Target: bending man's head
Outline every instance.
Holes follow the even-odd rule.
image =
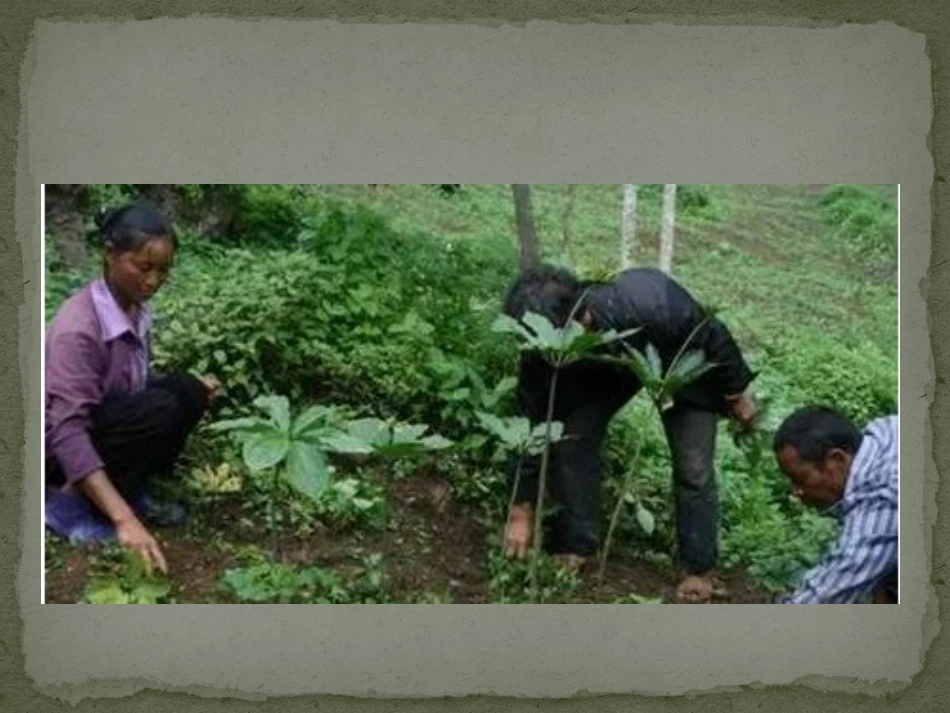
[[[523,271],[510,288],[506,296],[503,307],[504,313],[515,319],[521,320],[527,312],[534,312],[542,315],[558,327],[564,327],[572,313],[577,321],[583,321],[586,311],[584,305],[578,305],[584,294],[584,287],[574,275],[565,269],[547,265],[541,265]]]

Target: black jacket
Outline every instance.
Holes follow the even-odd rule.
[[[661,356],[664,368],[668,368],[683,344],[693,331],[707,316],[701,305],[678,283],[660,270],[647,268],[625,270],[611,283],[589,286],[588,303],[597,330],[613,329],[619,332],[635,328],[640,329],[624,341],[632,347],[644,352],[647,343],[652,343]],[[686,350],[702,349],[714,368],[680,391],[674,398],[675,404],[727,415],[726,396],[742,393],[755,377],[731,334],[722,322],[712,316],[693,338]],[[562,420],[574,409],[592,400],[630,398],[639,391],[641,385],[628,367],[589,360],[583,360],[562,369],[558,379],[554,420]],[[520,362],[516,406],[518,413],[537,423],[545,419],[552,367],[536,354],[524,353]],[[518,502],[533,499],[536,493],[537,457],[523,461]],[[622,355],[625,351],[616,344],[612,352]]]

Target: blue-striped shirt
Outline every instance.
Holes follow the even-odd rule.
[[[796,591],[783,599],[780,603],[856,603],[865,601],[876,585],[896,572],[898,561],[898,416],[891,416],[873,421],[865,428],[861,445],[851,464],[843,496],[831,509],[830,513],[843,520],[843,529],[832,549],[819,564],[807,573]]]

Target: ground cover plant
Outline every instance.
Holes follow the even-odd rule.
[[[155,367],[216,373],[223,390],[171,476],[155,485],[160,498],[183,505],[188,518],[175,524],[153,523],[170,565],[167,577],[145,576],[137,562],[112,546],[78,547],[46,536],[46,601],[102,603],[320,603],[587,602],[641,604],[670,602],[675,584],[669,457],[657,412],[677,387],[702,372],[702,360],[685,345],[678,369],[658,371],[649,351],[626,358],[650,387],[631,401],[611,424],[605,449],[602,559],[592,572],[568,572],[538,549],[529,560],[515,562],[502,556],[501,540],[512,491],[506,468],[516,453],[542,453],[562,436],[555,421],[533,426],[512,416],[514,378],[520,341],[540,338],[561,346],[551,354],[578,356],[591,346],[573,326],[563,332],[537,321],[529,334],[498,320],[502,295],[517,272],[519,249],[509,185],[317,185],[295,186],[169,187],[164,195],[178,216],[180,247],[172,278],[153,301]],[[721,587],[716,602],[768,602],[819,557],[835,532],[834,523],[805,509],[792,498],[770,454],[770,434],[789,410],[810,400],[834,403],[859,422],[897,410],[897,299],[896,186],[706,185],[678,187],[673,275],[730,326],[756,372],[755,392],[765,409],[758,431],[741,439],[722,423],[716,460],[721,508]],[[616,272],[622,194],[620,185],[532,185],[534,217],[542,256],[591,278]],[[66,296],[99,270],[99,258],[91,241],[78,261],[52,232],[46,239],[46,319]],[[661,185],[640,187],[635,265],[657,265]],[[158,189],[124,185],[91,186],[80,216],[90,241],[93,211]]]

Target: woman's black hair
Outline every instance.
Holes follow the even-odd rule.
[[[509,289],[504,302],[503,310],[508,316],[521,320],[526,312],[533,312],[541,314],[558,327],[563,327],[573,310],[578,316],[580,311],[576,306],[584,291],[582,283],[566,269],[543,264],[536,267],[524,270]]]
[[[834,409],[819,405],[800,408],[785,419],[776,432],[773,441],[773,449],[776,453],[789,446],[795,449],[802,461],[820,465],[832,449],[838,448],[853,456],[858,452],[862,439],[861,433],[847,417]]]
[[[178,244],[171,223],[157,208],[146,202],[134,202],[109,211],[100,211],[94,219],[100,234],[101,245],[110,247],[118,253],[124,253],[138,248],[145,243],[157,237],[167,237],[177,249]]]

